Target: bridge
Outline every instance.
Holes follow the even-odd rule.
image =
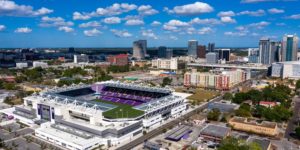
[[[234,64],[215,64],[199,63],[188,63],[187,65],[190,67],[202,67],[219,68],[228,68],[232,69],[233,68],[238,69],[242,69],[259,70],[267,70],[269,66],[269,65],[253,64],[240,64],[242,65]]]

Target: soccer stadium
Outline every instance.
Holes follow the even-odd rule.
[[[2,112],[12,116],[24,123],[31,125],[41,125],[35,131],[36,136],[69,149],[92,149],[100,145],[111,146],[116,146],[123,142],[127,142],[136,137],[141,136],[144,129],[151,129],[160,125],[170,118],[176,118],[186,111],[187,108],[185,98],[177,94],[170,89],[166,88],[151,87],[137,84],[124,83],[116,81],[106,81],[88,85],[82,84],[49,89],[43,91],[24,98],[24,105],[4,110]]]

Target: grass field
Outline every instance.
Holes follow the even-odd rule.
[[[106,118],[112,119],[123,118],[134,118],[143,115],[144,113],[143,111],[132,108],[133,106],[117,103],[108,101],[100,100],[99,99],[94,101],[99,102],[101,102],[111,104],[118,106],[118,107],[115,108],[105,112],[103,112],[103,116]]]
[[[186,98],[188,99],[192,102],[190,103],[200,104],[198,103],[204,102],[215,97],[219,94],[219,92],[211,90],[207,90],[199,88],[195,89],[195,94],[192,95]],[[177,92],[183,92],[184,89],[182,88],[180,88],[175,90]]]

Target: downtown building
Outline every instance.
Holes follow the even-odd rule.
[[[139,41],[134,41],[133,44],[133,58],[138,59],[136,60],[140,60],[144,59],[147,54],[147,41],[145,40],[137,40]]]
[[[111,65],[122,66],[128,65],[128,55],[126,54],[121,54],[113,56],[109,56],[108,55],[107,60]]]
[[[233,86],[246,80],[250,78],[246,71],[240,70],[241,69],[233,70],[225,70],[215,69],[217,70],[212,70],[209,72],[198,72],[195,70],[190,71],[192,72],[186,72],[184,75],[184,86],[190,87],[194,87],[207,88],[221,90],[228,90],[233,87]]]
[[[215,50],[215,43],[208,43],[208,52],[214,52]]]
[[[188,43],[188,55],[190,56],[197,57],[197,53],[198,41],[196,40],[189,40]]]
[[[179,61],[178,58],[172,58],[170,59],[153,59],[152,62],[152,68],[162,69],[169,70],[178,70]]]
[[[298,40],[299,40],[297,35],[286,35],[283,37],[282,44],[282,58],[281,58],[283,62],[286,61],[295,61],[297,60],[298,44]]]
[[[210,52],[206,54],[206,63],[211,64],[216,64],[218,62],[219,58],[218,53],[212,52]]]
[[[300,79],[300,61],[288,61],[284,62],[277,62],[272,64],[271,72],[271,76],[274,77],[279,77],[283,79]]]
[[[158,49],[158,58],[164,58],[169,59],[173,57],[173,50],[164,46],[160,46]]]
[[[74,55],[74,63],[88,63],[89,61],[89,56],[85,54],[81,54],[79,55]]]
[[[197,58],[200,58],[205,59],[206,57],[206,46],[204,45],[199,45],[197,48]]]
[[[230,49],[221,49],[218,51],[219,59],[220,60],[230,61]]]
[[[270,39],[268,38],[261,38],[259,44],[259,55],[258,62],[262,64],[272,64],[274,62],[278,62],[280,58],[281,42],[270,41]]]

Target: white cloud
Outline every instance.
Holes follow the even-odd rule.
[[[174,20],[169,20],[168,22],[163,25],[163,29],[169,31],[177,32],[181,30],[183,29],[181,28],[186,28],[190,26],[191,25],[187,22],[185,22],[178,20],[172,19]]]
[[[6,28],[6,26],[4,25],[0,25],[0,32],[5,30]]]
[[[26,5],[19,5],[14,2],[15,1],[4,0],[0,0],[0,16],[9,16],[24,17],[28,17],[39,16],[49,14],[53,12],[53,10],[43,7],[37,10],[34,10],[32,6]]]
[[[254,3],[265,2],[278,1],[276,0],[241,0],[241,3]]]
[[[172,40],[177,40],[179,39],[175,36],[172,35],[168,37]]]
[[[74,12],[73,15],[73,20],[87,20],[91,18],[90,14],[82,13],[78,12]]]
[[[137,6],[135,4],[121,3],[115,3],[110,6],[103,8],[102,7],[98,8],[94,11],[90,12],[79,12],[77,11],[73,13],[73,19],[76,20],[87,20],[93,17],[113,16],[119,15],[133,10],[137,9]]]
[[[167,8],[165,8],[163,9],[169,13],[179,15],[197,15],[203,13],[208,13],[213,11],[214,9],[209,4],[201,2],[196,2],[192,4],[188,4],[180,6],[176,6],[172,9],[171,10]]]
[[[142,5],[137,8],[139,9],[137,9],[140,15],[147,16],[156,14],[159,12],[157,10],[153,9],[151,5]]]
[[[295,20],[300,19],[300,14],[293,14],[295,15],[291,15],[287,17],[285,18],[287,19],[294,19]]]
[[[103,19],[103,22],[107,24],[117,24],[121,23],[121,19],[118,17],[110,17]]]
[[[224,16],[226,17],[221,17],[221,21],[224,23],[236,23],[236,20],[228,16]]]
[[[131,20],[127,20],[125,24],[126,25],[130,26],[143,25],[144,23],[144,21],[139,19],[129,19]]]
[[[94,29],[88,30],[84,30],[83,32],[85,36],[92,37],[100,35],[102,32],[98,30],[95,28]]]
[[[149,38],[156,39],[154,40],[158,39],[157,35],[151,30],[150,29],[148,30],[143,30],[141,31],[142,35],[143,36]]]
[[[89,22],[80,24],[79,27],[82,28],[95,27],[93,28],[97,27],[101,27],[101,24],[99,22],[95,21],[91,21]]]
[[[39,26],[44,27],[53,27],[68,26],[73,26],[74,24],[73,22],[69,21],[64,21],[66,20],[61,17],[51,17],[45,16],[41,18],[41,22],[40,22]]]
[[[110,31],[117,37],[125,38],[132,37],[132,34],[125,30],[119,30],[111,29]]]
[[[232,11],[222,11],[218,13],[217,16],[220,17],[230,17],[235,16],[235,13]]]
[[[57,22],[64,21],[64,19],[60,17],[51,17],[45,16],[43,17],[42,17],[41,21],[46,22]]]
[[[267,26],[270,25],[270,22],[263,21],[256,23],[252,23],[247,26],[250,27],[254,27],[252,28],[262,29]]]
[[[282,9],[272,8],[267,10],[269,11],[268,12],[271,14],[278,14],[286,12]]]
[[[214,32],[213,29],[212,29],[209,27],[204,27],[198,30],[198,34],[202,35],[206,34],[210,34],[210,33]]]
[[[170,21],[166,23],[166,25],[171,26],[182,27],[189,26],[189,23],[178,20],[172,19],[174,20],[170,20]]]
[[[179,29],[175,26],[172,26],[164,24],[163,27],[164,30],[171,31],[177,31]]]
[[[151,26],[158,26],[162,24],[161,22],[157,21],[153,21],[151,24]]]
[[[18,28],[13,32],[18,33],[28,33],[32,32],[32,29],[31,29],[27,27],[21,27],[19,28]]]
[[[120,3],[114,3],[113,5],[105,8],[97,8],[96,12],[92,12],[91,15],[94,16],[110,16],[119,15],[123,13],[128,12],[132,10],[137,9],[137,6],[133,4],[124,3],[118,4]]]
[[[224,32],[224,35],[229,36],[240,36],[238,37],[246,36],[248,32],[237,32],[227,31],[229,32]]]
[[[258,17],[260,16],[264,16],[265,15],[265,11],[261,9],[260,9],[256,11],[247,11],[249,10],[240,12],[239,11],[238,15],[246,15]]]
[[[62,26],[58,28],[59,31],[63,31],[67,33],[75,31],[74,30],[74,29],[67,26]]]
[[[220,24],[221,22],[217,19],[212,18],[206,19],[201,19],[197,17],[197,18],[192,19],[189,23],[192,24],[198,24],[213,25]]]

